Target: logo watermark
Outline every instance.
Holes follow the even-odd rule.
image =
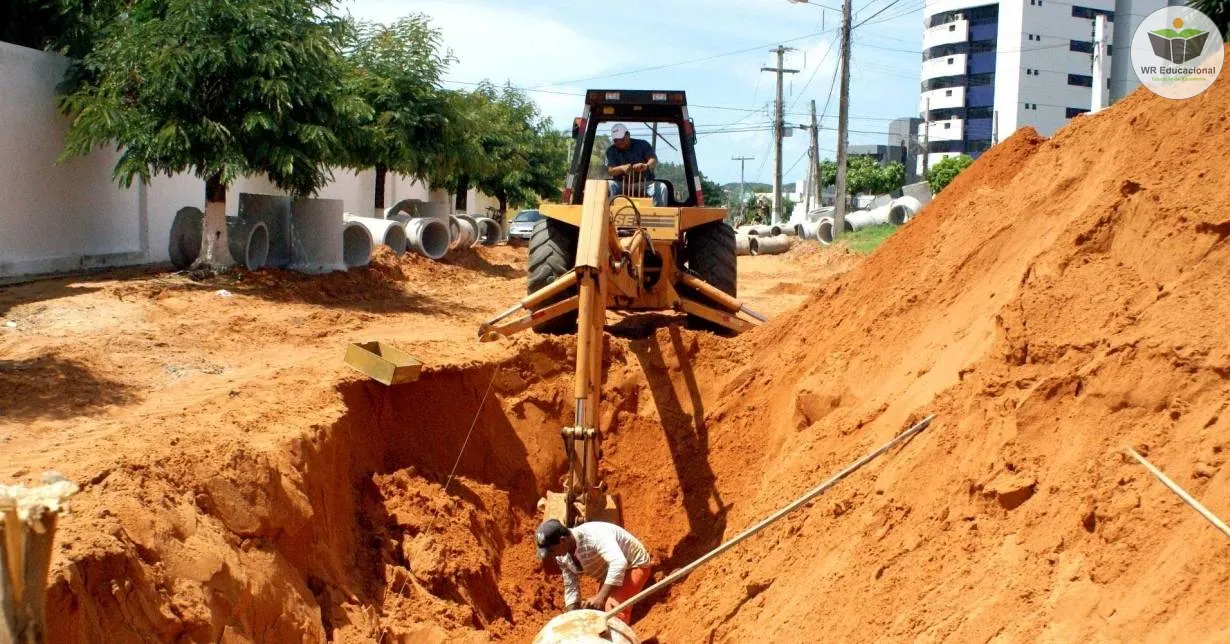
[[[1171,6],[1152,12],[1136,29],[1132,42],[1131,55],[1133,68],[1141,83],[1158,95],[1172,99],[1184,99],[1198,95],[1210,87],[1221,71],[1224,63],[1224,45],[1220,31],[1208,16],[1192,8],[1181,6]]]

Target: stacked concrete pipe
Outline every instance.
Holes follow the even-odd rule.
[[[488,217],[476,217],[475,220],[478,226],[478,242],[484,246],[493,246],[499,243],[502,237],[502,230],[499,222],[492,218]]]
[[[342,256],[346,268],[360,267],[369,265],[374,246],[373,234],[362,224],[355,222],[344,222],[342,229]]]
[[[845,219],[852,229],[856,231],[869,226],[885,224],[889,223],[889,219],[890,205],[886,204],[869,210],[857,211],[847,214]]]
[[[790,246],[789,236],[783,235],[757,238],[757,243],[752,252],[753,255],[761,255],[780,254],[786,252]]]
[[[832,217],[822,217],[816,224],[816,238],[822,245],[830,245],[833,241],[833,237],[832,230],[834,221]],[[845,219],[843,227],[844,232],[853,232],[854,230],[848,219]]]
[[[455,215],[450,217],[451,242],[450,247],[454,249],[470,249],[478,240],[478,226],[474,219],[465,215]]]
[[[228,248],[232,258],[237,264],[249,270],[257,270],[265,266],[269,256],[270,246],[270,235],[267,227],[263,222],[257,221],[245,220],[238,217],[227,217],[227,226]]]
[[[451,239],[448,226],[437,219],[424,217],[409,218],[406,227],[408,247],[419,254],[433,260],[438,260],[444,257],[449,249]]]
[[[751,245],[754,239],[748,235],[744,234],[736,234],[735,239],[735,243],[736,255],[740,256],[751,255]]]
[[[348,267],[344,250],[344,240],[347,236],[344,229],[342,200],[333,199],[300,198],[293,200],[291,208],[292,251],[291,269],[302,273],[323,273],[333,271],[345,271]],[[352,245],[350,259],[357,259],[362,245],[361,238],[366,235],[368,256],[370,257],[370,235],[358,224],[350,224],[364,233],[350,232],[349,236]]]
[[[385,245],[392,249],[396,255],[401,256],[407,249],[407,233],[405,224],[395,219],[384,219],[347,214],[343,216],[346,221],[360,224],[368,230],[374,242]]]
[[[922,209],[923,205],[918,199],[910,196],[904,196],[894,200],[890,205],[888,218],[889,222],[895,225],[902,225],[911,219]]]

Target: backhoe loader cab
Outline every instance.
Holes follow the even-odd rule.
[[[704,206],[704,201],[697,170],[694,125],[688,115],[685,92],[678,91],[610,90],[588,90],[582,115],[574,120],[572,133],[574,144],[569,173],[565,182],[563,203],[568,204],[583,204],[586,179],[606,178],[605,149],[596,149],[598,135],[607,132],[614,123],[625,123],[633,137],[648,141],[664,161],[667,156],[683,169],[683,180],[659,176],[655,179],[667,187],[667,206]]]
[[[549,492],[542,502],[544,514],[571,526],[591,519],[620,523],[619,497],[609,493],[599,475],[600,441],[599,412],[603,335],[607,311],[675,311],[685,314],[689,325],[735,334],[764,321],[738,301],[734,231],[725,223],[726,209],[704,207],[694,149],[695,138],[683,91],[593,90],[587,92],[583,116],[574,123],[575,148],[562,202],[538,207],[544,217],[535,224],[529,243],[528,296],[480,327],[479,338],[488,341],[533,327],[539,333],[576,333],[575,422],[561,431],[569,464],[564,493]],[[671,184],[665,206],[654,206],[650,198],[627,193],[610,197],[603,151],[593,150],[601,123],[625,123],[633,136],[658,142],[659,161],[668,147],[684,172],[674,180],[657,176]]]

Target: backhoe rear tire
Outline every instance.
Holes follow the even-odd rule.
[[[529,241],[528,282],[527,293],[531,294],[549,285],[575,266],[579,229],[569,224],[548,218],[536,222]],[[547,334],[564,334],[575,333],[577,329],[577,315],[575,311],[533,326],[535,332]],[[555,303],[577,294],[578,290],[575,286],[548,300],[545,304]]]
[[[737,297],[737,262],[734,230],[723,221],[715,221],[685,231],[685,253],[686,268],[692,273],[709,284],[732,297]],[[727,329],[696,316],[688,315],[688,328],[726,333]],[[708,302],[706,298],[696,296],[703,302]]]

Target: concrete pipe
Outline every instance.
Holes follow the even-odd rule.
[[[455,216],[460,220],[470,224],[470,228],[473,234],[473,240],[469,245],[471,248],[479,243],[480,229],[476,216],[465,214],[460,214]]]
[[[752,238],[745,234],[736,234],[735,241],[736,255],[740,256],[751,255],[751,240]]]
[[[826,246],[833,242],[833,237],[832,233],[833,227],[833,217],[824,217],[816,223],[816,239]],[[843,228],[844,232],[853,232],[854,230],[849,221],[847,220],[843,222]]]
[[[409,223],[415,218],[410,215],[403,213],[399,213],[397,214],[390,215],[386,218],[393,221],[397,221],[409,227]]]
[[[356,222],[344,222],[342,232],[342,248],[343,262],[347,268],[367,266],[370,262],[374,244],[373,236],[369,230],[361,224]]]
[[[392,219],[394,215],[403,214],[409,217],[413,217],[418,216],[421,212],[423,201],[419,199],[404,199],[385,209],[384,212],[384,218],[388,219]]]
[[[922,209],[922,205],[918,199],[908,196],[903,196],[893,201],[890,205],[888,218],[890,223],[897,225],[902,225],[911,219]]]
[[[800,223],[790,223],[782,226],[782,234],[794,237],[802,237],[803,231],[803,223],[799,222]]]
[[[851,226],[853,230],[859,230],[869,226],[885,224],[889,223],[889,212],[890,208],[887,204],[870,210],[857,211],[847,214],[845,220]]]
[[[293,201],[291,207],[292,270],[305,273],[320,273],[346,270],[347,266],[344,256],[343,201],[334,199],[300,198]],[[353,225],[364,232],[368,241],[368,253],[370,256],[370,236],[361,226]],[[351,233],[352,240],[359,234]]]
[[[450,248],[455,249],[468,249],[472,247],[477,240],[477,231],[476,226],[470,218],[462,216],[450,216],[451,239]]]
[[[479,226],[478,235],[478,240],[481,245],[486,246],[493,246],[499,243],[502,237],[502,230],[499,222],[492,218],[486,217],[478,217],[476,220]]]
[[[799,236],[803,239],[810,240],[818,240],[818,234],[819,222],[811,221],[812,222],[807,222],[802,225],[802,231]]]
[[[270,246],[270,237],[267,226],[262,222],[245,221],[237,217],[227,217],[227,225],[228,247],[234,261],[239,265],[251,271],[257,270],[265,266],[269,256]]]
[[[178,270],[183,270],[189,268],[199,255],[202,243],[204,213],[197,207],[185,207],[176,212],[171,229],[168,249],[171,263]]]
[[[768,227],[769,230],[768,235],[769,236],[775,237],[783,234],[783,225],[774,224]]]
[[[754,255],[758,254],[758,250],[759,242],[761,238],[757,236],[748,236],[749,248],[749,254]]]
[[[780,254],[786,252],[790,246],[789,236],[781,235],[770,237],[763,237],[759,239],[756,250],[754,254],[761,255]]]
[[[639,638],[631,627],[617,617],[605,618],[603,612],[585,609],[566,612],[555,617],[548,622],[533,640],[533,644],[640,644]]]
[[[419,254],[433,260],[438,260],[445,256],[450,247],[450,236],[448,226],[436,219],[420,217],[411,220],[406,227],[408,247]]]
[[[245,193],[240,193],[238,201],[238,219],[248,225],[258,222],[265,224],[269,239],[268,256],[264,264],[267,267],[288,267],[292,262],[291,213],[292,198],[285,196]]]
[[[751,235],[755,235],[756,225],[742,225],[735,228],[737,234]]]
[[[405,252],[407,247],[407,236],[405,224],[395,219],[381,219],[348,215],[344,216],[344,221],[357,223],[365,227],[371,235],[375,243],[382,244],[390,247],[399,256]]]

